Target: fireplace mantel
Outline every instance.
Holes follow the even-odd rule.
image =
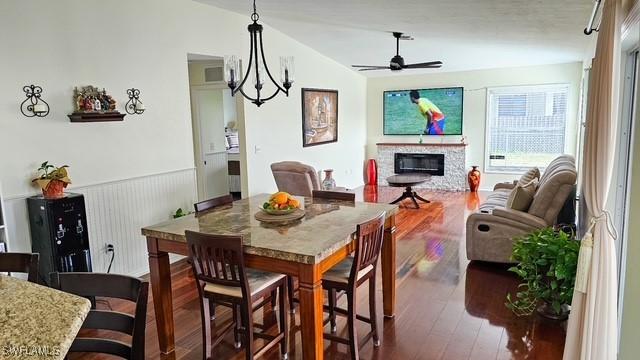
[[[461,147],[465,147],[469,144],[463,143],[376,143],[377,146],[446,146]]]
[[[378,163],[378,184],[387,185],[386,178],[395,174],[394,159],[396,153],[437,154],[444,154],[444,174],[441,176],[432,175],[429,180],[417,187],[437,190],[460,191],[465,191],[467,186],[466,181],[468,168],[466,170],[466,148],[467,144],[461,143],[391,143],[382,142],[377,143]]]

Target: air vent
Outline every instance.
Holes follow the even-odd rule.
[[[205,82],[218,82],[223,81],[223,67],[209,67],[204,69],[204,72]]]

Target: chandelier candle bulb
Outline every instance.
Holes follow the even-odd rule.
[[[292,56],[280,56],[281,76],[281,81],[286,89],[291,86],[294,81],[294,60]]]

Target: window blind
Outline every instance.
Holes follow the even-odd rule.
[[[544,85],[492,88],[488,89],[487,126],[485,171],[494,172],[522,172],[534,166],[544,169],[546,165],[558,155],[564,153],[565,145],[565,131],[567,118],[569,85],[564,83],[557,85]]]

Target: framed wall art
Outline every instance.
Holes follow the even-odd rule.
[[[338,90],[332,90],[322,89],[302,88],[302,125],[303,147],[319,145],[328,143],[337,142],[338,138]]]

